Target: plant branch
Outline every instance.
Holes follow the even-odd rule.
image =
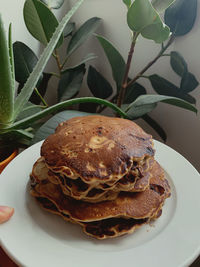
[[[60,74],[62,69],[62,64],[60,62],[60,58],[58,53],[56,49],[55,48],[54,54],[53,54],[56,60],[56,61],[58,68]]]
[[[176,37],[172,34],[169,40],[165,46],[163,46],[161,50],[156,57],[145,66],[132,80],[128,82],[127,86],[129,86],[133,84],[133,83],[137,81],[136,80],[140,78],[143,74],[144,73],[160,58],[170,45],[171,45],[175,38]]]
[[[138,38],[139,33],[135,33],[134,31],[133,38],[129,52],[126,65],[125,73],[123,79],[123,80],[119,93],[117,101],[117,106],[120,107],[121,107],[121,106],[123,102],[127,87],[128,75],[130,70],[131,64],[132,59],[136,42],[137,36]]]
[[[44,99],[40,93],[37,88],[33,89],[35,90],[35,92],[40,98],[42,102],[45,106],[46,107],[48,107],[48,105],[46,101]]]

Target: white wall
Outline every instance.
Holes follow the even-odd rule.
[[[152,113],[152,116],[159,122],[166,131],[168,136],[167,144],[174,148],[182,154],[200,171],[199,153],[200,149],[200,116],[184,110],[164,104],[160,104]],[[129,31],[126,24],[126,9],[121,0],[86,0],[85,2],[73,18],[79,25],[90,17],[97,16],[103,18],[103,23],[98,31],[114,43],[125,59],[130,45]],[[28,32],[24,24],[23,17],[23,0],[1,0],[0,10],[7,28],[9,22],[12,22],[13,28],[13,41],[20,40],[28,45],[38,54],[41,50],[40,46]],[[200,55],[199,51],[200,33],[200,29],[199,25],[200,19],[200,3],[199,3],[197,20],[193,29],[190,33],[185,36],[178,38],[171,47],[171,49],[179,51],[185,58],[188,63],[189,69],[200,81]],[[134,57],[134,63],[131,70],[133,76],[148,62],[157,54],[159,47],[152,42],[139,37]],[[79,49],[79,53],[75,54],[73,60],[77,61],[88,52],[94,52],[98,55],[98,59],[91,63],[111,81],[111,72],[105,56],[97,41],[93,38],[84,46]],[[157,73],[178,85],[179,79],[170,68],[169,62],[169,58],[164,57],[145,74]],[[200,90],[199,86],[192,94],[197,100],[197,107],[200,111]],[[137,122],[143,126],[146,130],[154,135],[154,138],[159,139],[152,129],[140,120]],[[55,97],[54,83],[51,83],[50,93],[47,95],[51,100]],[[140,81],[150,92],[153,92],[149,82],[144,79]],[[60,18],[67,8],[68,2],[67,0],[61,11],[57,12],[57,16]],[[54,64],[50,60],[49,65]],[[88,94],[87,89],[84,93]]]

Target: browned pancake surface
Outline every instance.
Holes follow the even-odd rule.
[[[63,193],[59,185],[52,184],[48,182],[39,184],[35,187],[36,195],[47,198],[54,203],[59,211],[68,214],[73,220],[87,222],[101,220],[107,218],[123,216],[138,219],[142,218],[151,217],[154,212],[159,208],[163,201],[159,193],[149,188],[142,192],[138,193],[121,192],[115,200],[109,201],[105,201],[97,203],[90,203],[76,200],[63,194]],[[34,195],[34,190],[31,194]]]
[[[77,117],[60,124],[57,128],[55,134],[49,136],[44,142],[41,148],[41,155],[44,156],[46,162],[53,171],[61,172],[72,178],[75,176],[83,179],[88,182],[93,179],[107,180],[122,177],[132,166],[134,161],[139,161],[143,159],[154,155],[152,140],[152,137],[146,133],[137,125],[133,122],[128,120],[117,118],[94,115],[94,116]]]

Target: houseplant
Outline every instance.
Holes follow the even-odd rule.
[[[29,99],[44,69],[48,60],[57,44],[60,37],[65,27],[69,20],[82,3],[85,0],[78,0],[76,4],[72,8],[63,18],[61,22],[58,25],[55,31],[39,59],[35,67],[20,92],[21,93],[16,94],[15,89],[15,76],[12,44],[11,31],[11,24],[9,28],[9,37],[7,42],[2,20],[0,16],[0,62],[1,60],[0,69],[0,155],[8,154],[6,152],[28,144],[31,139],[32,139],[33,135],[32,131],[35,123],[45,116],[70,105],[83,102],[98,102],[109,106],[121,114],[125,116],[124,112],[111,103],[110,102],[95,98],[83,98],[67,100],[50,107],[32,104]],[[33,5],[37,4],[37,0],[29,0],[25,1]]]
[[[68,100],[66,100],[49,107],[42,105],[35,105],[29,101],[33,91],[37,84],[40,77],[49,58],[53,52],[65,27],[69,20],[84,0],[79,0],[62,20],[58,25],[49,41],[34,68],[21,90],[16,96],[15,93],[15,76],[13,55],[11,35],[11,25],[9,29],[9,40],[8,45],[6,39],[2,21],[0,21],[0,59],[1,63],[0,67],[0,144],[1,152],[6,147],[18,147],[30,144],[30,140],[32,140],[34,131],[37,122],[42,118],[48,115],[64,109],[69,106],[82,103],[91,103],[109,107],[120,116],[131,119],[130,113],[135,114],[139,110],[143,110],[147,111],[158,102],[164,102],[185,108],[194,112],[197,111],[195,107],[189,103],[181,99],[170,96],[149,96],[146,98],[138,98],[129,104],[128,111],[130,112],[125,112],[115,104],[102,98],[91,97],[75,98]],[[30,4],[33,8],[38,4],[38,0],[26,0],[26,3]],[[62,120],[69,118],[69,111],[62,113]],[[155,15],[155,9],[150,5],[150,15]],[[159,24],[161,29],[166,28],[159,18]],[[61,115],[58,113],[56,117],[57,118]],[[165,2],[169,5],[169,0]],[[147,1],[142,4],[146,5]]]
[[[124,59],[120,53],[111,42],[102,36],[96,35],[106,55],[112,71],[113,79],[115,83],[115,87],[111,85],[105,77],[92,66],[89,67],[87,79],[87,83],[92,95],[105,99],[109,98],[111,102],[122,108],[130,119],[142,118],[150,124],[158,133],[165,142],[166,134],[162,128],[154,119],[150,117],[148,113],[156,107],[158,102],[163,102],[185,108],[191,107],[194,112],[196,107],[189,105],[184,106],[185,100],[195,105],[195,99],[189,93],[198,86],[198,82],[193,74],[188,71],[187,64],[182,56],[177,52],[173,50],[170,54],[166,54],[167,49],[177,36],[183,35],[190,31],[194,23],[196,16],[196,0],[192,0],[189,5],[186,0],[178,0],[174,2],[173,0],[159,1],[133,0],[135,1],[123,0],[127,7],[127,22],[132,36],[131,41],[127,40],[131,45],[127,62]],[[129,75],[131,62],[136,41],[139,35],[154,41],[161,46],[158,55],[150,62],[132,79]],[[168,56],[173,69],[181,78],[180,86],[175,85],[163,78],[157,75],[144,76],[145,71],[151,67],[161,56]],[[38,141],[46,137],[53,129],[57,122],[68,118],[68,116],[72,116],[72,112],[67,112],[60,115],[58,114],[42,127],[41,131],[39,130],[34,138],[34,142]],[[154,86],[158,95],[148,95],[144,86],[138,83],[139,78],[148,78]],[[106,107],[98,104],[91,103],[91,105],[86,104],[82,110],[89,112],[102,112]],[[165,11],[165,25],[162,21],[159,13]],[[90,3],[89,1],[85,7],[85,11],[89,7]],[[189,8],[191,12],[185,13]],[[175,24],[179,24],[178,25],[175,31]],[[184,16],[179,15],[182,11]],[[74,115],[80,113],[73,112]],[[170,96],[177,97],[172,99]],[[168,25],[171,29],[171,34],[170,31]],[[146,18],[142,20],[139,18]],[[92,7],[94,8],[95,2]],[[168,8],[171,3],[172,5]]]

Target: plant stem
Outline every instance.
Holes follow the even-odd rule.
[[[69,57],[67,56],[64,61],[62,65],[61,64],[61,68],[62,70]]]
[[[51,75],[56,77],[59,78],[60,78],[60,75],[56,73],[52,72],[50,72]]]
[[[60,62],[60,58],[57,50],[55,49],[53,56],[55,57],[59,72],[61,75],[62,65]]]
[[[127,87],[128,75],[130,70],[131,64],[132,59],[136,42],[136,40],[139,34],[134,32],[133,37],[133,38],[130,49],[127,60],[125,72],[123,79],[123,80],[119,93],[117,100],[117,106],[120,107],[121,107],[122,104],[124,99]]]
[[[169,40],[165,46],[163,46],[161,50],[156,57],[145,66],[129,83],[128,81],[127,87],[131,85],[138,79],[142,76],[144,72],[145,72],[159,59],[170,45],[171,45],[175,38],[176,37],[172,34]]]
[[[172,43],[176,37],[172,34],[169,40],[166,45],[162,44],[162,48],[161,50],[155,58],[145,66],[143,70],[142,70],[136,75],[134,79],[133,79],[129,82],[127,84],[126,88],[123,90],[125,91],[127,87],[134,83],[136,80],[142,77],[144,78],[148,78],[148,76],[144,76],[143,73],[147,71],[162,55],[163,57],[163,54]],[[110,101],[111,102],[112,102],[116,99],[117,95],[118,94],[115,94]],[[98,112],[101,113],[106,107],[104,106],[100,108]],[[120,101],[122,105],[123,102],[124,101]],[[119,100],[119,97],[118,98]]]
[[[46,107],[48,107],[48,105],[46,101],[44,99],[36,87],[35,89],[34,89],[36,93],[40,98],[42,102],[45,106]]]

